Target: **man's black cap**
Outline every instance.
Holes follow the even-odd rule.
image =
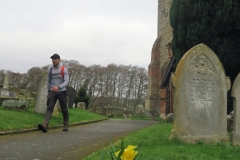
[[[49,58],[54,59],[60,59],[60,56],[58,54],[54,54]]]

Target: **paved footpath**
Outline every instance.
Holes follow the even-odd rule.
[[[68,132],[63,132],[62,128],[56,129],[51,129],[46,133],[39,131],[31,132],[27,133],[10,135],[6,135],[0,136],[0,160],[80,160],[94,152],[95,152],[105,147],[110,145],[110,141],[114,142],[134,131],[140,130],[141,129],[158,123],[157,121],[129,120],[114,119],[104,120],[104,121],[76,126],[70,127]]]

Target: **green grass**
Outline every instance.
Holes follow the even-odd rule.
[[[45,115],[41,114],[33,113],[34,108],[32,107],[27,110],[23,110],[21,111],[4,109],[0,106],[0,120],[1,124],[0,127],[0,131],[4,131],[17,130],[23,129],[36,128],[37,124],[41,123],[43,120],[43,116]],[[99,120],[107,117],[95,113],[80,109],[74,108],[69,108],[69,123],[71,124],[73,123],[84,122],[92,120]],[[63,119],[62,120],[62,115],[60,112],[58,118],[56,117],[52,117],[52,118],[49,125],[50,126],[62,125]]]
[[[170,132],[172,128],[172,123],[167,123],[161,122],[158,124],[133,133],[123,139],[126,145],[138,145],[143,142],[138,154],[142,154],[141,160],[234,160],[239,159],[240,155],[240,147],[234,146],[230,143],[207,144],[202,143],[194,144],[187,144],[180,141],[176,139],[170,140],[169,139]],[[30,109],[22,111],[8,110],[3,109],[0,106],[0,131],[18,130],[21,129],[36,128],[37,124],[42,122],[43,118],[42,114],[33,113],[33,108],[28,108]],[[102,119],[107,117],[100,115],[84,110],[73,108],[69,109],[70,124],[72,123],[83,122],[91,120],[97,120]],[[99,160],[102,155],[104,160],[110,160],[111,158],[109,154],[112,148],[108,147],[94,153],[90,156],[84,159],[87,160]],[[62,125],[62,116],[60,112],[59,118],[53,117],[50,122],[50,126]],[[137,118],[134,117],[133,119],[145,119],[145,117],[141,117]],[[114,144],[117,148],[121,141]]]
[[[233,146],[228,141],[227,143],[209,144],[200,143],[196,144],[187,144],[180,141],[176,139],[170,140],[169,138],[170,132],[172,128],[172,123],[162,123],[161,123],[144,129],[133,133],[128,136],[124,138],[124,143],[127,145],[138,145],[143,142],[139,151],[140,154],[142,154],[141,160],[234,160],[239,159],[240,155],[240,147]],[[109,153],[111,151],[111,147],[107,147],[85,158],[84,160],[99,160],[102,155],[104,160],[111,160]],[[120,145],[120,141],[116,143],[115,142],[114,147]]]

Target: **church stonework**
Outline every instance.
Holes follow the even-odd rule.
[[[173,34],[173,30],[170,24],[170,10],[172,2],[172,0],[158,0],[158,37],[161,37],[160,52],[160,68],[162,67],[165,62],[168,58],[168,49],[166,46],[172,38]]]
[[[170,21],[169,17],[171,4],[172,4],[172,0],[158,0],[158,23],[157,38],[152,48],[151,61],[148,67],[148,94],[145,101],[145,113],[159,112],[160,108],[160,101],[159,103],[160,92],[159,88],[162,80],[161,79],[161,68],[166,61],[167,61],[169,57],[168,53],[168,49],[166,45],[168,44],[170,39],[172,39],[173,31],[170,25]]]
[[[160,58],[159,49],[161,41],[160,42],[160,37],[158,37],[155,42],[152,49],[151,62],[148,67],[148,92],[147,97],[145,101],[145,111],[146,115],[157,111],[157,106],[158,106],[157,102],[159,95],[159,81],[160,75],[159,77],[160,71]]]

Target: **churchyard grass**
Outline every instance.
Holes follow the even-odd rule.
[[[0,106],[0,120],[1,124],[0,127],[0,131],[4,131],[17,130],[23,129],[36,128],[38,123],[41,123],[43,119],[43,115],[41,114],[33,113],[34,108],[33,107],[29,108],[26,110],[20,110],[22,111],[4,109]],[[73,123],[84,122],[92,120],[97,120],[105,118],[106,117],[92,112],[80,109],[74,108],[69,108],[69,116],[70,118],[69,123],[71,124]],[[59,118],[53,117],[52,118],[49,125],[50,126],[62,125],[62,115],[63,114],[59,113]]]
[[[230,142],[214,144],[205,144],[201,142],[194,144],[187,144],[180,141],[176,139],[170,140],[169,137],[172,127],[172,123],[159,122],[159,124],[137,131],[131,134],[124,138],[123,138],[125,145],[138,145],[142,142],[141,149],[140,147],[139,154],[143,154],[140,160],[204,160],[202,159],[211,160],[226,160],[239,159],[240,155],[240,147],[233,146]],[[100,160],[102,159],[107,160],[111,160],[111,157],[109,153],[112,149],[110,146],[103,149],[85,158],[84,160]],[[121,144],[121,140],[114,144],[115,147]]]

